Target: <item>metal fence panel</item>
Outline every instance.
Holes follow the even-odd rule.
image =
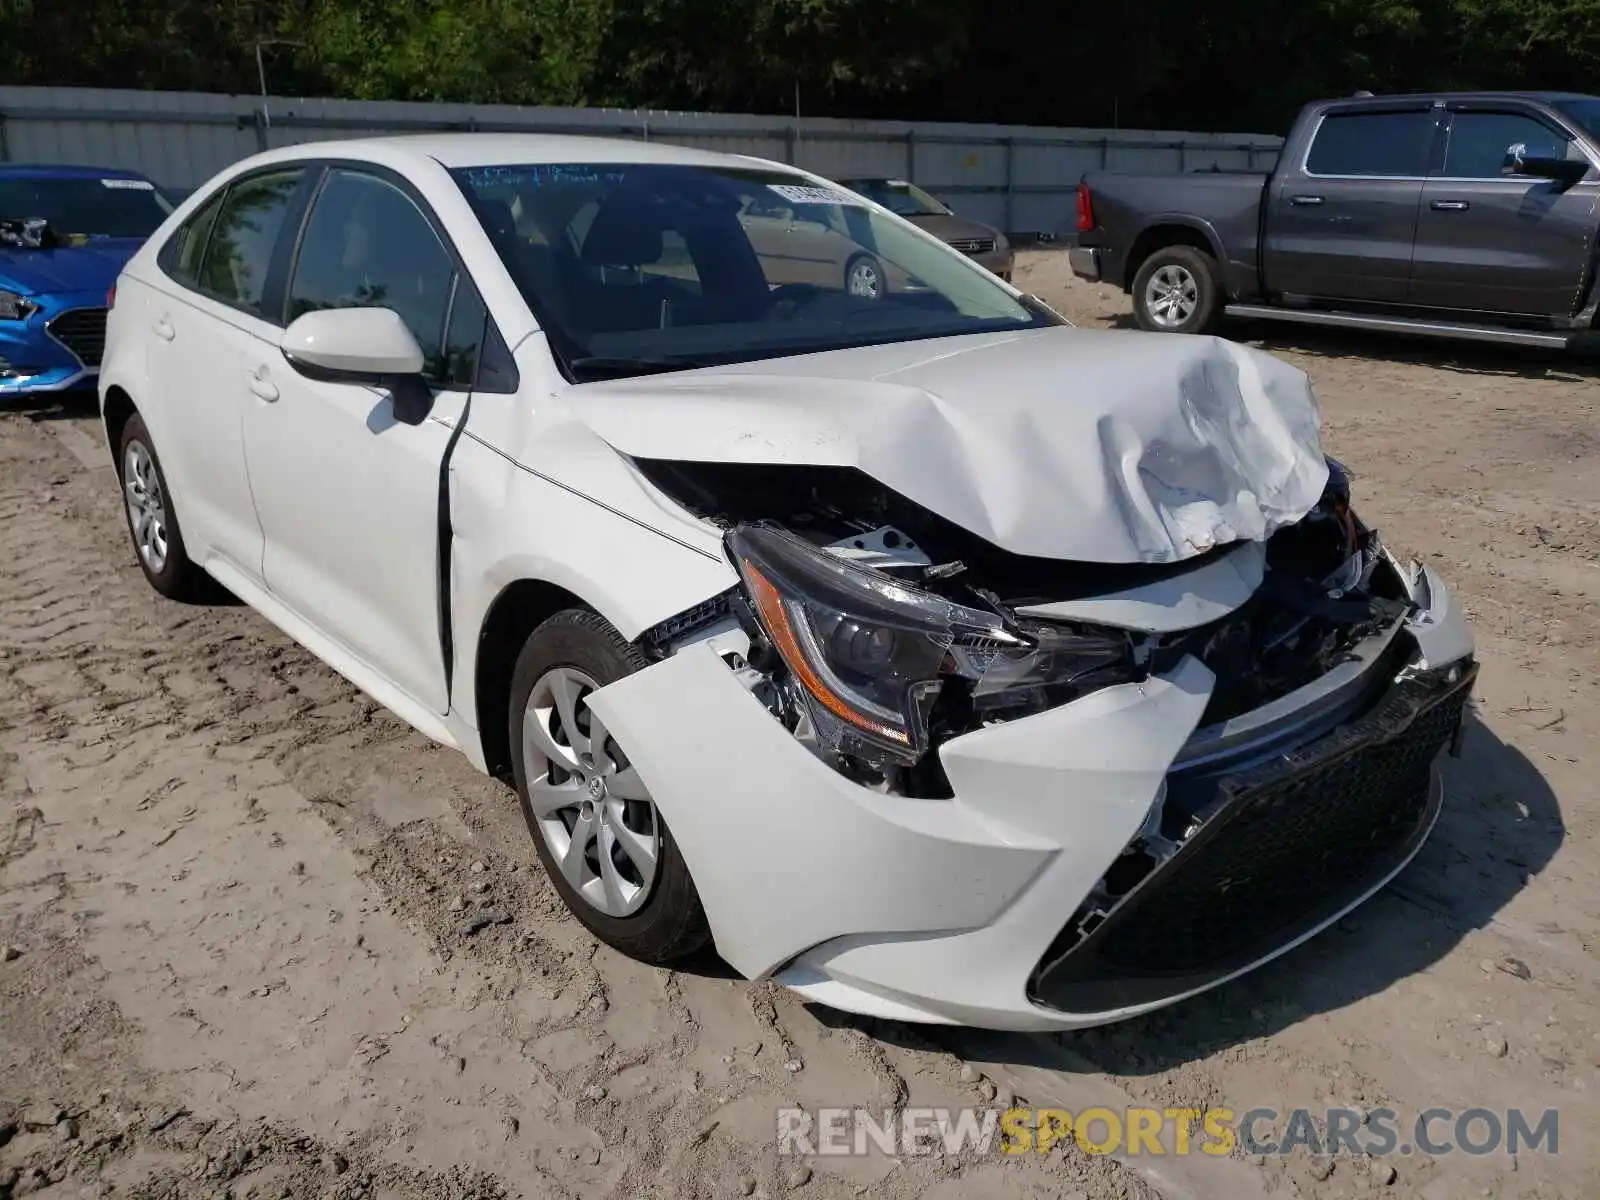
[[[1070,193],[1086,170],[1178,172],[1212,167],[1269,169],[1283,140],[1270,136],[951,123],[868,121],[731,114],[390,102],[81,89],[0,86],[0,162],[86,163],[137,169],[168,186],[194,187],[237,160],[266,148],[388,133],[458,130],[553,132],[646,138],[790,162],[829,177],[882,176],[913,179],[963,213],[1016,233],[1054,236],[1071,229],[1074,209]]]

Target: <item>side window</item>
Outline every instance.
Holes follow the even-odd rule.
[[[1458,112],[1453,116],[1448,139],[1443,175],[1450,178],[1479,179],[1499,178],[1509,147],[1519,144],[1524,146],[1526,155],[1561,158],[1567,157],[1570,141],[1533,117],[1519,113]]]
[[[381,307],[391,309],[405,321],[423,351],[426,373],[433,378],[443,377],[445,364],[444,327],[456,266],[428,219],[406,193],[385,180],[355,170],[331,170],[316,199],[306,225],[289,291],[289,320],[319,309],[346,307]]]
[[[262,305],[268,270],[294,192],[304,172],[298,168],[248,178],[230,188],[215,221],[199,269],[199,289],[225,303],[266,318]]]
[[[1305,168],[1312,175],[1383,177],[1421,177],[1427,175],[1435,118],[1430,110],[1404,112],[1356,112],[1328,114],[1317,129]]]
[[[475,385],[487,317],[486,309],[476,290],[463,275],[458,284],[445,335],[441,381],[448,388],[469,389]]]
[[[198,286],[200,269],[208,238],[225,198],[225,190],[202,207],[171,235],[158,256],[158,265],[173,279],[190,288]]]

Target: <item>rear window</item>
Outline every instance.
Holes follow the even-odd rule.
[[[1404,112],[1368,112],[1332,113],[1325,117],[1316,132],[1306,163],[1306,172],[1316,175],[1382,177],[1421,177],[1427,174],[1435,118],[1430,110]]]

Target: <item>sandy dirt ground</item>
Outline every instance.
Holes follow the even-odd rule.
[[[135,569],[92,407],[79,403],[0,413],[0,1064],[0,1197],[777,1197],[1002,1198],[1575,1197],[1595,1195],[1600,928],[1596,827],[1600,733],[1600,418],[1594,369],[1544,356],[1250,327],[1234,329],[1310,371],[1324,406],[1328,450],[1352,466],[1359,506],[1394,546],[1428,557],[1456,586],[1478,629],[1483,674],[1462,760],[1446,764],[1449,799],[1440,826],[1412,868],[1353,918],[1256,974],[1152,1018],[1067,1037],[1005,1037],[850,1019],[734,977],[712,957],[678,973],[646,969],[599,946],[566,916],[539,870],[512,794],[401,725],[243,606],[182,607],[155,597]],[[773,1116],[780,1105],[1003,1105],[1015,1097],[1034,1104],[1268,1107],[1559,1109],[1560,1152],[1382,1159],[1097,1157],[1067,1143],[1045,1156],[797,1159],[777,1154]],[[1124,296],[1073,282],[1059,253],[1024,254],[1017,278],[1085,326],[1125,324]]]

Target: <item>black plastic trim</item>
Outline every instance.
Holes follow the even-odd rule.
[[[1031,1001],[1051,1010],[1074,1013],[1101,1013],[1170,1000],[1205,988],[1250,967],[1323,926],[1402,866],[1425,840],[1437,816],[1440,800],[1437,790],[1430,792],[1409,833],[1373,856],[1368,867],[1329,890],[1295,919],[1256,939],[1240,938],[1236,929],[1218,928],[1216,953],[1199,966],[1169,971],[1133,972],[1105,962],[1105,951],[1148,901],[1216,839],[1228,836],[1230,824],[1262,791],[1398,739],[1422,717],[1449,702],[1464,703],[1476,679],[1477,665],[1467,662],[1453,681],[1444,670],[1397,683],[1367,714],[1320,739],[1224,778],[1211,805],[1200,816],[1198,827],[1175,854],[1149,872],[1093,930],[1078,938],[1076,913],[1031,974],[1027,989]],[[1450,741],[1459,737],[1459,723]]]

